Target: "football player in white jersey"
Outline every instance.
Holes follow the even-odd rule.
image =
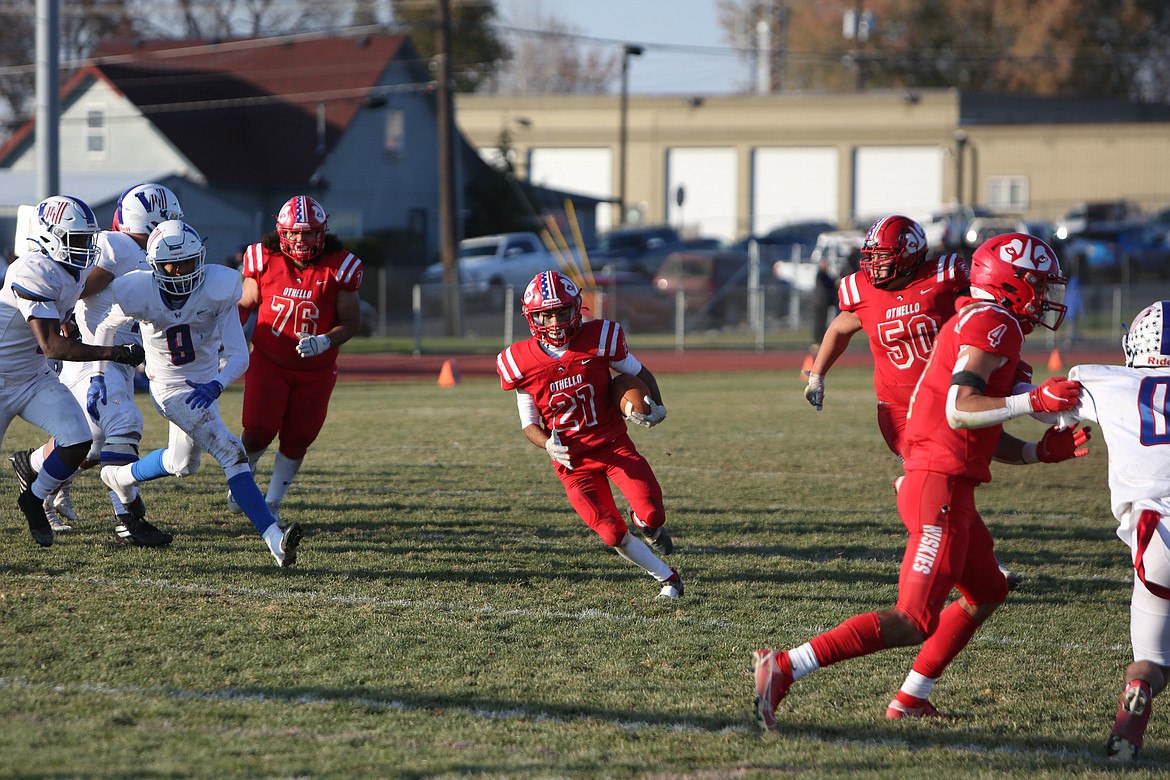
[[[294,564],[303,530],[295,522],[281,531],[254,480],[243,445],[227,428],[219,413],[217,399],[224,388],[243,374],[249,363],[248,349],[236,306],[243,290],[239,273],[222,265],[206,266],[204,241],[192,227],[178,219],[161,223],[149,236],[146,253],[152,271],[133,271],[113,281],[115,307],[96,329],[99,344],[112,343],[118,328],[132,321],[138,321],[146,353],[146,370],[154,403],[170,424],[169,444],[130,464],[102,466],[101,479],[128,506],[135,484],[167,476],[186,476],[197,472],[205,449],[223,467],[232,496],[251,521],[282,568]],[[105,365],[98,364],[96,373],[104,373]]]
[[[1170,300],[1162,300],[1142,309],[1122,339],[1125,366],[1077,365],[1068,372],[1069,379],[1082,383],[1081,404],[1060,419],[1063,426],[1082,419],[1098,422],[1108,447],[1108,475],[1112,510],[1118,522],[1118,536],[1129,546],[1134,569],[1130,630],[1134,661],[1126,668],[1124,689],[1106,748],[1107,755],[1121,761],[1132,762],[1141,747],[1151,708],[1151,701],[1166,685],[1170,662]]]
[[[120,196],[114,214],[113,229],[99,232],[96,239],[97,259],[88,276],[73,315],[83,341],[93,344],[97,326],[114,304],[110,282],[132,270],[150,270],[144,251],[150,232],[163,221],[184,217],[177,197],[169,188],[153,182],[132,186]],[[129,366],[110,365],[104,376],[94,374],[92,362],[65,363],[59,375],[78,402],[87,410],[93,443],[79,471],[98,465],[122,465],[138,459],[144,419],[134,400],[134,369]],[[173,537],[144,520],[145,510],[136,491],[132,491],[133,511],[126,508],[114,493],[110,492],[116,522],[115,532],[122,541],[142,546],[160,546],[170,543]],[[79,519],[69,493],[75,474],[45,499],[45,512],[55,531],[68,531]],[[21,455],[14,456],[13,467],[36,475],[53,446],[51,441],[40,449],[28,451],[27,468]],[[117,332],[116,343],[142,343],[136,323]]]
[[[85,202],[70,196],[53,196],[38,204],[36,222],[28,238],[35,249],[21,256],[10,268],[0,291],[0,437],[16,415],[49,433],[58,444],[35,475],[16,468],[21,490],[18,501],[36,543],[48,548],[55,538],[44,509],[44,499],[77,470],[90,446],[91,437],[85,414],[50,366],[49,360],[76,361],[108,360],[132,366],[143,361],[141,345],[95,346],[63,336],[61,328],[77,301],[96,255],[94,240],[99,229],[95,214]]]

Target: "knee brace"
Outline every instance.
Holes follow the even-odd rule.
[[[100,465],[124,465],[139,460],[139,442],[142,435],[133,433],[110,436],[107,437],[101,449],[100,456]]]

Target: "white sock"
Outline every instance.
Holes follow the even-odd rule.
[[[262,536],[269,547],[274,553],[280,552],[280,544],[283,537],[284,533],[275,523],[266,529]]]
[[[627,532],[620,543],[614,549],[619,555],[634,564],[644,569],[660,582],[664,582],[672,576],[672,572],[669,566],[656,556],[648,546],[642,540]]]
[[[118,499],[125,505],[132,503],[135,492],[134,488],[136,484],[131,472],[132,464],[127,464],[120,466],[107,466],[102,468],[104,473],[108,468],[113,476],[113,480]]]
[[[927,677],[911,670],[900,689],[902,692],[919,699],[927,700],[930,696],[937,679]]]
[[[787,652],[791,663],[793,677],[794,681],[820,668],[820,664],[810,643],[806,643]]]
[[[271,478],[266,494],[266,502],[273,505],[279,505],[284,498],[289,488],[293,482],[303,462],[303,458],[294,460],[278,452],[275,456]]]

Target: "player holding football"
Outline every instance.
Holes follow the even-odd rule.
[[[360,332],[361,318],[359,290],[363,276],[363,261],[344,249],[339,239],[328,232],[327,215],[318,201],[303,195],[287,200],[276,218],[276,230],[245,250],[243,258],[243,293],[239,303],[240,321],[246,321],[254,309],[259,314],[252,337],[253,352],[245,378],[241,435],[252,469],[278,434],[279,444],[265,498],[271,512],[279,518],[279,507],[324,424],[336,379],[339,347]],[[229,509],[240,510],[229,494]]]
[[[650,428],[664,420],[666,412],[654,374],[629,352],[621,325],[604,319],[582,323],[582,297],[574,282],[556,270],[539,273],[527,286],[521,306],[533,337],[510,346],[496,358],[503,390],[515,390],[523,433],[532,444],[546,450],[573,506],[583,521],[622,557],[645,570],[661,584],[658,598],[679,598],[685,589],[678,573],[654,554],[671,554],[674,545],[666,527],[662,490],[647,460],[634,448],[621,413],[610,400],[612,370],[640,378],[650,390],[648,413],[631,412],[629,421]],[[649,544],[631,534],[619,510],[610,487],[611,479],[631,506],[631,520]]]
[[[203,450],[209,452],[223,467],[231,493],[266,542],[267,547],[282,568],[295,563],[302,532],[296,523],[281,532],[254,481],[242,443],[227,428],[219,413],[217,400],[223,389],[245,372],[249,358],[237,307],[241,292],[240,274],[224,266],[205,266],[205,243],[187,223],[175,219],[161,223],[149,236],[146,253],[152,271],[131,271],[111,284],[116,304],[96,332],[99,344],[112,340],[117,329],[132,321],[140,322],[152,398],[163,417],[169,421],[169,444],[130,464],[103,466],[101,480],[130,509],[131,493],[137,483],[167,476],[187,476],[198,471]]]
[[[77,301],[96,256],[94,240],[99,228],[95,214],[85,202],[69,196],[53,196],[37,205],[37,222],[31,229],[29,241],[38,248],[19,257],[8,270],[0,294],[0,438],[17,415],[48,433],[57,444],[34,474],[16,469],[21,492],[17,499],[35,542],[44,547],[52,546],[55,537],[44,508],[45,499],[80,466],[92,442],[85,413],[50,366],[48,360],[77,361],[110,360],[130,366],[143,361],[141,345],[93,346],[65,336],[60,331]]]
[[[1124,689],[1106,748],[1107,755],[1121,761],[1132,762],[1141,748],[1150,713],[1152,699],[1164,689],[1170,669],[1170,486],[1170,312],[1170,301],[1162,300],[1147,307],[1138,314],[1122,339],[1125,366],[1081,365],[1072,367],[1068,376],[1082,384],[1080,404],[1061,421],[1066,424],[1088,419],[1098,423],[1108,446],[1108,463],[1112,510],[1118,522],[1118,535],[1128,546],[1135,571],[1130,606],[1130,632],[1134,661],[1126,668]]]
[[[913,391],[928,361],[941,326],[955,314],[956,300],[967,294],[970,281],[968,266],[958,254],[946,254],[927,262],[928,246],[924,230],[916,221],[901,215],[891,215],[878,220],[868,230],[861,251],[860,271],[844,277],[838,289],[838,314],[829,325],[812,366],[803,395],[820,412],[825,399],[825,377],[857,332],[865,331],[874,362],[874,382],[879,429],[889,449],[902,460],[906,419]],[[1012,590],[1023,580],[1018,574],[1000,566]],[[1031,367],[1021,363],[1021,382],[1031,382]]]
[[[923,643],[907,680],[889,706],[887,717],[939,716],[928,699],[938,677],[1007,596],[1008,587],[995,559],[992,539],[974,503],[975,488],[991,479],[990,460],[1019,464],[1061,461],[1087,454],[1088,430],[1048,428],[1039,442],[1024,442],[1004,432],[1002,423],[1027,414],[1064,412],[1076,406],[1081,385],[1058,376],[1027,392],[1013,393],[1022,343],[1037,324],[1056,331],[1064,317],[1063,295],[1066,282],[1055,253],[1043,240],[1024,234],[1010,233],[990,238],[973,253],[970,296],[959,299],[959,312],[943,326],[913,398],[905,432],[905,479],[898,492],[898,511],[910,535],[898,583],[898,601],[893,609],[859,615],[787,652],[762,649],[753,654],[757,718],[766,731],[777,728],[775,709],[794,681],[824,666],[885,649]],[[949,605],[945,604],[953,587],[961,596]]]
[[[78,402],[87,410],[93,442],[79,470],[45,499],[44,509],[55,532],[70,530],[79,519],[71,501],[70,486],[78,472],[96,465],[122,465],[138,459],[144,421],[134,399],[134,369],[130,366],[108,365],[104,375],[94,373],[92,362],[66,362],[59,375]],[[73,315],[83,341],[93,344],[97,326],[114,305],[109,283],[132,270],[150,270],[144,252],[150,232],[162,222],[184,216],[176,195],[168,188],[154,182],[132,186],[118,198],[112,230],[100,231],[96,238],[97,260],[89,274]],[[132,491],[132,512],[111,491],[110,496],[116,521],[115,532],[120,540],[141,546],[165,546],[173,537],[144,519],[146,512],[136,489]],[[28,482],[35,478],[53,445],[52,441],[34,451],[16,452],[11,459],[14,467]],[[114,336],[118,343],[142,343],[137,327],[132,323]]]

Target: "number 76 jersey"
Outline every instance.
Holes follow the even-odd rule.
[[[841,311],[851,311],[858,317],[867,336],[874,359],[874,383],[877,400],[905,407],[931,353],[941,325],[954,315],[956,298],[967,291],[969,284],[969,270],[959,255],[949,254],[924,262],[910,282],[903,289],[887,290],[874,287],[861,272],[846,275],[838,290],[838,305]]]

